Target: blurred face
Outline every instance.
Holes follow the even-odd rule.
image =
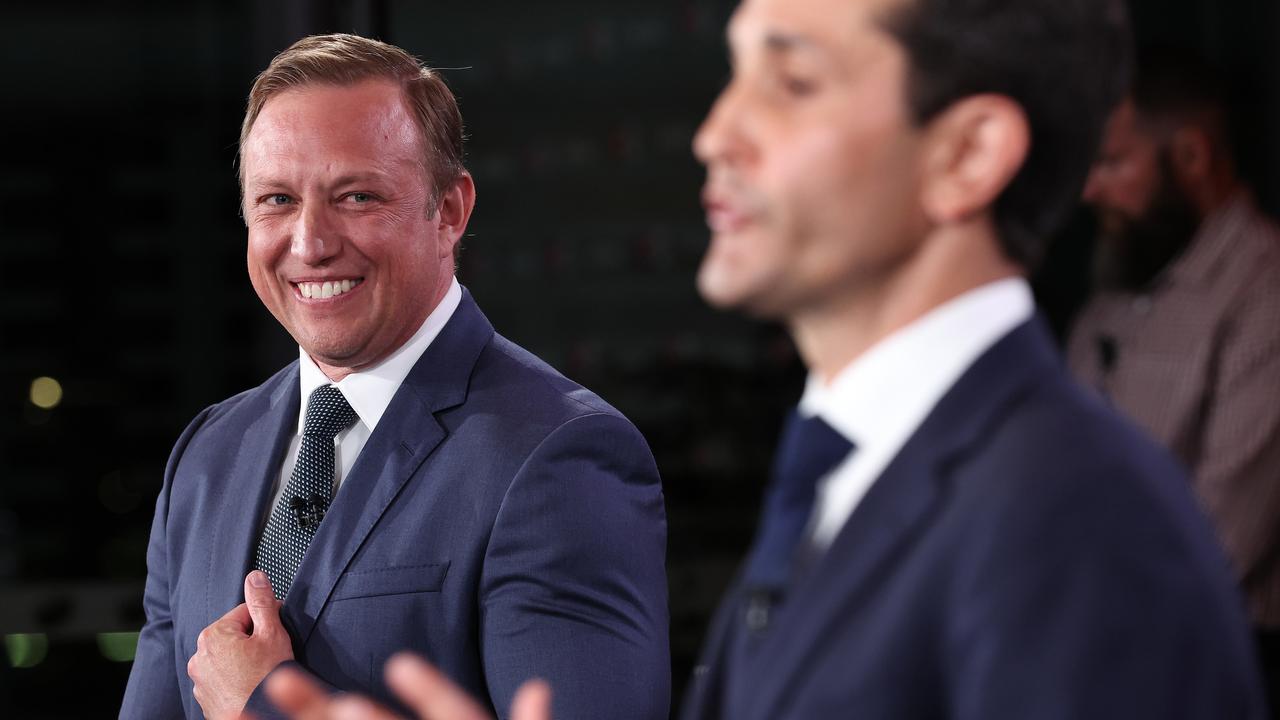
[[[1161,170],[1159,162],[1159,144],[1155,137],[1140,131],[1136,110],[1131,102],[1126,101],[1112,115],[1108,121],[1098,159],[1091,171],[1083,193],[1083,200],[1095,208],[1104,233],[1112,234],[1122,231],[1124,226],[1143,216],[1149,208],[1161,182]]]
[[[428,214],[433,193],[422,164],[421,137],[396,85],[372,79],[350,87],[315,85],[286,91],[267,100],[241,151],[245,182],[245,218],[248,229],[247,263],[252,284],[265,306],[332,379],[384,359],[410,338],[447,291],[452,274],[451,252],[456,238],[440,226],[438,213]]]
[[[708,170],[703,199],[713,237],[698,274],[698,288],[705,299],[715,306],[740,308],[757,315],[785,319],[821,307],[881,282],[909,257],[920,238],[918,135],[910,122],[903,95],[908,62],[902,48],[877,23],[899,0],[745,0],[733,16],[728,31],[733,75],[694,140],[694,153]]]
[[[1188,245],[1198,228],[1199,219],[1194,205],[1178,181],[1167,142],[1142,125],[1133,104],[1127,101],[1114,112],[1108,123],[1099,157],[1092,169],[1082,197],[1097,212],[1100,234],[1093,267],[1094,282],[1102,289],[1141,291]]]

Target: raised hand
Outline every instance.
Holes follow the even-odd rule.
[[[402,652],[387,663],[386,672],[387,684],[404,704],[413,710],[420,720],[492,720],[487,710],[433,667],[414,655]],[[295,720],[397,720],[398,716],[363,697],[352,695],[330,695],[303,674],[291,668],[281,668],[268,679],[266,691],[273,703]],[[532,680],[522,685],[513,698],[511,720],[550,720],[551,689],[544,681]]]

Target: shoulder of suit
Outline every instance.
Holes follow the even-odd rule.
[[[203,417],[203,425],[209,425],[229,416],[234,416],[240,412],[248,410],[256,416],[262,413],[261,405],[271,403],[274,395],[283,390],[282,386],[292,380],[296,381],[298,363],[296,360],[283,367],[258,386],[243,391],[205,408],[198,417]]]
[[[502,376],[506,385],[514,382],[528,401],[537,401],[537,407],[567,419],[583,415],[602,414],[623,417],[621,413],[595,393],[567,377],[537,356],[496,332],[482,354],[478,369],[479,373],[491,372]]]

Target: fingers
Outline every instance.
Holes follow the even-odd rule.
[[[210,645],[216,643],[218,638],[237,637],[246,637],[250,629],[251,619],[248,610],[244,604],[240,604],[206,627],[198,634],[196,643],[197,653],[207,652]],[[195,661],[195,655],[190,660]]]
[[[517,691],[512,703],[511,720],[551,720],[551,687],[543,680],[530,680],[522,685]]]
[[[363,698],[343,695],[331,696],[302,672],[286,667],[276,671],[267,679],[266,692],[272,702],[293,720],[399,720],[396,716]]]
[[[423,720],[491,720],[486,710],[429,664],[408,653],[401,653],[388,662],[386,675],[389,686]],[[300,672],[286,667],[276,671],[266,681],[266,692],[272,702],[294,720],[396,720],[396,716],[367,699],[356,696],[331,696]],[[543,680],[532,680],[524,684],[517,692],[512,705],[512,720],[550,720],[551,689]]]
[[[302,673],[289,667],[282,667],[267,678],[265,689],[268,696],[275,705],[297,720],[307,720],[311,718],[324,718],[323,712],[329,700],[328,695],[317,685]]]
[[[233,608],[213,623],[206,627],[205,632],[209,632],[216,628],[221,629],[231,627],[246,635],[252,630],[252,620],[251,615],[246,605],[242,603]]]
[[[362,697],[352,695],[339,697],[332,702],[329,709],[330,715],[325,716],[324,720],[400,720],[400,718],[389,711]]]
[[[244,586],[245,606],[252,622],[253,634],[271,634],[281,628],[279,613],[280,602],[275,598],[270,582],[266,574],[259,570],[254,570],[246,576]]]
[[[424,720],[489,720],[488,712],[433,667],[417,657],[407,653],[399,653],[387,663],[386,674],[388,685],[405,704],[411,708]]]

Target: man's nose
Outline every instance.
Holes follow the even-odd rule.
[[[1081,200],[1087,204],[1095,204],[1100,200],[1103,189],[1103,182],[1100,176],[1100,170],[1095,167],[1090,169],[1081,194]]]
[[[335,224],[331,222],[328,209],[322,205],[305,204],[297,216],[290,248],[292,254],[307,265],[322,265],[337,255],[341,247],[341,242]]]
[[[703,164],[709,164],[714,161],[723,160],[739,152],[742,147],[740,94],[734,83],[730,82],[721,92],[695,135],[692,146],[695,157]]]

